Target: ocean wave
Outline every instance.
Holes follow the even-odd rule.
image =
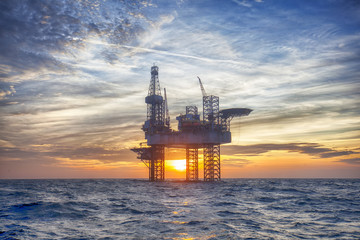
[[[360,180],[350,179],[227,179],[219,183],[199,183],[171,182],[151,183],[144,180],[91,179],[75,180],[12,180],[0,181],[0,239],[307,239],[311,238],[360,239],[360,224],[358,220],[360,212]]]

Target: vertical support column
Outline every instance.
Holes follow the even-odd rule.
[[[213,145],[215,144],[206,144],[204,147],[204,154],[203,152],[204,158],[204,181],[217,181],[221,180],[220,169],[220,146],[219,144]]]
[[[193,146],[187,146],[186,149],[186,181],[198,181],[198,148]]]
[[[164,145],[154,145],[152,146],[151,147],[151,158],[149,168],[149,180],[152,181],[163,181],[165,178],[165,164],[164,149]]]
[[[203,96],[203,121],[208,123],[210,126],[212,130],[219,124],[219,97],[211,95],[209,96]]]

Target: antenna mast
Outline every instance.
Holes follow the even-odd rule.
[[[165,101],[164,99],[165,105],[165,125],[169,127],[170,127],[170,118],[168,106],[167,99],[166,88],[164,88],[164,95]]]

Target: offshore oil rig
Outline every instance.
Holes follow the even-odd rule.
[[[147,118],[142,128],[145,133],[146,145],[140,144],[140,146],[131,150],[137,153],[139,158],[149,168],[149,181],[165,181],[165,148],[181,148],[186,149],[186,181],[199,181],[198,166],[198,157],[199,149],[203,148],[203,157],[204,181],[216,181],[221,180],[220,145],[231,142],[230,121],[235,117],[248,116],[252,110],[245,108],[235,108],[219,110],[219,97],[207,94],[199,77],[198,78],[203,97],[203,116],[201,121],[197,106],[186,106],[186,113],[177,117],[178,123],[178,131],[172,130],[170,126],[170,120],[165,87],[164,90],[164,98],[162,95],[158,76],[159,68],[155,65],[151,67],[151,77],[148,95],[145,99],[147,106]]]

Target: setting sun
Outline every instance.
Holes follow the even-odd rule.
[[[178,171],[185,171],[186,169],[186,160],[185,159],[181,160],[170,160],[166,162],[173,168]]]

